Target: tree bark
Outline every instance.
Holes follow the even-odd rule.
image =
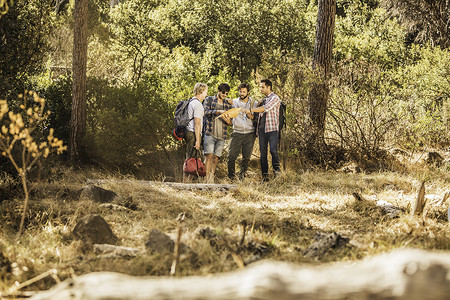
[[[213,276],[173,278],[137,277],[111,272],[90,273],[64,281],[51,290],[35,296],[31,300],[48,299],[88,299],[92,300],[109,299],[155,299],[187,299],[213,299],[218,300],[233,299],[237,300],[252,299],[276,299],[280,300],[303,299],[403,299],[408,300],[431,299],[448,299],[450,290],[450,253],[433,253],[420,250],[403,249],[358,262],[347,262],[323,266],[307,267],[280,262],[264,261],[235,272]]]
[[[70,144],[70,157],[72,161],[79,163],[81,150],[81,140],[86,131],[86,77],[87,55],[87,22],[88,0],[75,0],[74,15],[74,34],[73,57],[73,76],[72,99],[71,127]]]
[[[166,185],[177,189],[184,190],[222,190],[226,191],[235,190],[239,187],[235,184],[222,184],[200,183],[193,183],[187,184],[189,183],[167,182],[150,181],[138,180],[88,180],[87,183],[90,184],[96,184],[115,183],[119,184],[120,183],[127,183],[140,185],[145,186]]]
[[[312,67],[318,76],[318,82],[314,83],[309,95],[309,121],[310,121],[307,140],[307,144],[308,149],[319,149],[323,142],[325,126],[325,120],[329,91],[327,81],[331,66],[333,38],[335,24],[336,0],[319,0],[317,20],[315,42],[313,57],[313,63]]]

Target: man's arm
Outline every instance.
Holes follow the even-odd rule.
[[[249,113],[251,113],[249,112],[260,113],[265,112],[265,107],[263,106],[259,106],[261,107],[254,108],[250,110],[246,109],[248,110],[244,110]]]
[[[215,110],[211,109],[212,100],[213,99],[209,96],[205,98],[203,102],[204,113],[207,117],[211,117],[216,115],[217,114],[217,110]]]
[[[279,105],[281,101],[279,97],[276,95],[275,95],[269,100],[271,101],[266,102],[263,106],[265,110],[265,111],[269,111],[273,109],[278,105]]]
[[[194,148],[198,150],[200,149],[201,138],[202,128],[202,119],[195,117],[194,118],[194,128],[195,136],[196,140]]]
[[[208,96],[204,101],[203,103],[204,113],[208,118],[211,118],[219,115],[220,114],[225,112],[227,110],[218,110],[212,109],[212,104],[213,100],[211,96]]]

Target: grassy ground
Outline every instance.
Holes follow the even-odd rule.
[[[411,217],[409,213],[416,197],[421,181],[426,180],[426,194],[444,195],[445,191],[450,191],[450,174],[444,171],[423,169],[404,174],[390,173],[361,174],[328,172],[306,172],[299,174],[288,171],[269,183],[262,185],[251,179],[238,184],[238,189],[230,192],[212,191],[182,191],[160,184],[145,186],[133,181],[126,183],[109,183],[101,186],[118,194],[117,204],[131,201],[139,208],[134,211],[122,212],[100,209],[98,203],[78,200],[77,190],[82,189],[87,178],[101,178],[120,179],[116,176],[91,172],[75,172],[68,170],[60,172],[51,183],[38,183],[34,185],[27,221],[27,228],[21,239],[16,242],[15,237],[20,219],[21,195],[0,203],[0,291],[5,291],[16,282],[21,283],[51,269],[57,269],[58,277],[47,277],[26,288],[31,290],[46,289],[54,285],[56,281],[93,271],[114,271],[136,275],[169,275],[172,258],[170,254],[143,254],[131,259],[120,259],[100,258],[71,237],[71,232],[79,218],[90,213],[96,213],[104,217],[120,240],[119,245],[144,249],[144,244],[149,233],[154,228],[169,234],[175,238],[179,223],[176,219],[181,212],[185,214],[182,239],[197,255],[196,259],[186,259],[181,262],[178,275],[202,275],[238,269],[238,265],[232,256],[238,254],[247,262],[257,258],[289,261],[297,263],[316,264],[334,261],[353,260],[402,247],[450,250],[450,228],[445,209],[431,209],[427,218]],[[305,257],[305,251],[313,243],[316,232],[327,233],[336,232],[349,239],[349,243],[315,258]],[[389,219],[375,204],[377,199],[387,201],[405,210],[398,219]],[[213,236],[208,239],[201,236],[200,231],[209,227]],[[352,195],[355,191],[367,200],[358,203]],[[237,249],[245,228],[245,239],[240,250]]]

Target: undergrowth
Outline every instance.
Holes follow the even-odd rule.
[[[101,185],[106,189],[114,191],[118,196],[115,201],[119,205],[132,202],[135,210],[117,211],[101,208],[98,203],[87,200],[79,200],[80,191],[88,178],[131,179],[119,175],[103,174],[97,171],[76,171],[70,170],[57,170],[47,180],[32,184],[29,211],[25,219],[25,232],[17,244],[14,239],[20,220],[21,195],[14,192],[0,202],[0,291],[6,292],[16,282],[20,283],[55,268],[59,280],[94,271],[112,271],[141,276],[147,275],[164,276],[169,274],[172,261],[172,254],[157,254],[145,252],[144,244],[151,230],[157,229],[175,238],[179,223],[176,219],[181,212],[185,214],[181,241],[190,247],[196,254],[195,259],[185,259],[180,262],[177,276],[203,275],[234,270],[239,267],[232,255],[238,253],[247,264],[260,259],[269,259],[310,264],[359,259],[398,248],[409,247],[431,250],[450,250],[450,224],[442,213],[435,212],[425,219],[411,216],[410,211],[422,180],[426,179],[426,194],[442,195],[450,189],[450,178],[446,172],[423,170],[406,174],[394,173],[362,173],[314,172],[294,173],[287,170],[268,183],[262,184],[251,178],[238,183],[238,189],[231,191],[193,191],[179,190],[161,183],[146,186],[132,179],[126,182],[111,181]],[[105,258],[85,249],[80,241],[74,239],[71,233],[78,220],[88,214],[99,214],[105,219],[119,238],[119,245],[142,249],[143,253],[134,258]],[[318,233],[338,233],[350,241],[345,246],[329,250],[323,255],[313,258],[304,255]],[[405,211],[397,218],[391,219],[376,206],[377,199],[389,202]],[[25,288],[31,290],[47,289],[56,283],[55,278],[48,277]],[[352,193],[357,193],[366,200],[360,202],[353,197]],[[5,178],[1,185],[8,185],[11,179]],[[245,231],[244,243],[239,244]]]

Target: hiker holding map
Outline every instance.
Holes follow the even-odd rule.
[[[207,182],[212,183],[214,182],[214,175],[217,165],[219,157],[221,157],[225,142],[228,136],[227,128],[232,124],[229,116],[226,112],[232,108],[231,103],[226,100],[231,87],[226,83],[221,83],[218,87],[218,93],[214,96],[209,96],[203,101],[204,115],[204,148],[206,172],[206,178]]]

